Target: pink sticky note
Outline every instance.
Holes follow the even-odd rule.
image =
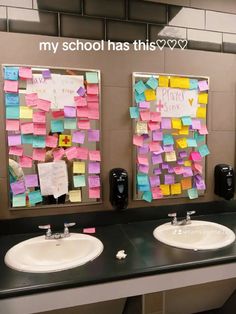
[[[19,120],[6,120],[6,130],[9,131],[19,131],[19,124],[20,126]]]
[[[153,131],[152,136],[153,141],[162,141],[163,139],[163,132],[161,131],[155,130],[157,131]]]
[[[32,79],[32,69],[29,67],[20,67],[19,70],[19,77],[23,79]]]
[[[38,187],[39,185],[38,179],[38,175],[36,174],[28,174],[30,175],[25,175],[24,180],[25,178],[25,185],[27,188],[34,187]]]
[[[64,109],[64,116],[66,117],[73,118],[71,117],[76,117],[76,108],[71,106],[65,106]]]
[[[79,129],[89,130],[91,128],[90,125],[90,120],[86,119],[82,119],[84,120],[79,120],[77,124]]]
[[[51,101],[46,100],[42,99],[38,99],[37,102],[37,108],[42,110],[46,112],[48,112],[50,110],[51,102]]]
[[[34,123],[33,127],[34,131],[33,130],[34,135],[46,135],[46,124],[42,123]]]
[[[87,102],[94,102],[99,103],[99,99],[98,95],[87,95]]]
[[[164,129],[171,129],[172,128],[171,123],[171,119],[169,118],[162,118],[161,121],[161,128]]]
[[[86,98],[78,96],[75,96],[74,99],[76,106],[81,107],[85,107],[87,106],[87,102]]]
[[[93,151],[89,151],[89,160],[94,161],[101,161],[101,157],[100,152],[99,150],[91,150]]]
[[[208,134],[208,131],[206,125],[202,125],[200,129],[199,130],[199,134],[204,135]]]
[[[24,156],[26,155],[19,157],[19,165],[23,168],[32,168],[32,158],[28,156]]]
[[[64,155],[64,149],[63,148],[59,148],[53,151],[53,157],[55,161],[58,160],[62,159],[62,158]]]
[[[64,111],[62,110],[58,110],[56,111],[52,111],[52,115],[54,119],[60,118],[64,117]]]
[[[33,107],[37,106],[37,103],[38,97],[37,93],[32,93],[30,94],[26,94],[25,97],[25,101],[27,106],[29,106]]]
[[[77,110],[77,117],[82,118],[88,118],[88,108],[86,107],[78,107]]]
[[[71,159],[77,158],[77,147],[72,146],[74,147],[70,147],[66,149],[65,148],[65,153],[68,160],[73,160]]]
[[[17,156],[22,156],[23,154],[23,147],[21,146],[11,146],[9,150],[9,154]]]
[[[99,114],[99,110],[94,110],[89,108],[88,111],[88,118],[94,120],[99,120],[100,116]]]
[[[98,95],[99,93],[99,85],[97,84],[87,84],[87,94],[90,95]]]
[[[19,85],[18,81],[5,80],[4,83],[4,91],[6,92],[10,92],[17,93],[18,91],[18,83]]]
[[[138,172],[144,173],[147,174],[149,173],[149,165],[147,165],[139,164],[138,167]]]
[[[149,177],[151,187],[155,187],[160,185],[160,177],[156,175],[152,176]]]
[[[150,116],[151,121],[157,122],[161,122],[161,116],[160,112],[152,112],[151,111]]]
[[[139,103],[139,108],[145,109],[149,109],[150,107],[150,102],[144,101],[140,102]]]
[[[34,126],[32,122],[27,122],[29,123],[21,123],[20,129],[21,127],[21,133],[24,134],[32,134],[34,130]]]
[[[193,176],[193,172],[191,167],[183,167],[183,176],[184,178],[188,177]]]
[[[193,169],[201,174],[202,174],[202,169],[203,169],[202,165],[195,162],[193,165]]]
[[[17,181],[13,182],[10,184],[12,192],[15,195],[20,194],[25,192],[26,190],[24,180],[19,180],[21,181]]]
[[[99,141],[100,135],[100,134],[99,130],[89,130],[88,133],[88,141],[91,142],[95,142]]]
[[[99,110],[99,103],[97,102],[88,102],[88,109],[91,110]]]
[[[96,187],[98,188],[89,188],[89,198],[100,198],[100,187]]]
[[[88,158],[88,148],[84,147],[77,147],[77,158],[83,160],[87,160]]]
[[[88,176],[88,182],[89,188],[91,188],[100,187],[101,183],[100,185],[100,177],[98,175],[94,175],[92,176]]]
[[[143,165],[147,165],[148,167],[149,163],[148,158],[146,155],[138,155],[138,159],[137,157],[138,161],[138,163]]]
[[[46,150],[44,149],[38,148],[34,148],[33,151],[33,157],[32,155],[33,160],[41,161],[45,161]]]
[[[199,152],[191,152],[189,158],[190,160],[197,161],[201,161],[202,158]]]
[[[173,166],[174,173],[177,175],[183,174],[184,168],[181,166],[175,166],[174,168]]]
[[[36,111],[38,112],[33,112],[33,122],[36,123],[46,123],[46,112],[42,111]]]
[[[88,173],[91,174],[99,174],[100,172],[100,162],[89,162],[88,165]]]
[[[159,130],[160,128],[160,123],[159,122],[149,121],[148,124],[148,128],[151,130],[149,131]]]
[[[141,154],[147,154],[149,151],[149,147],[148,143],[145,143],[143,146],[139,147],[138,148],[138,153]]]
[[[57,147],[58,139],[56,136],[51,135],[51,136],[49,135],[47,136],[46,137],[46,146],[49,147],[53,148]]]
[[[192,129],[201,129],[201,121],[198,119],[192,119]]]
[[[160,187],[154,187],[150,190],[152,191],[152,195],[153,199],[159,199],[163,198],[163,195],[161,190]]]
[[[85,135],[84,131],[75,131],[74,133],[73,131],[72,138],[72,142],[75,143],[83,144],[85,139]]]
[[[151,152],[158,151],[161,149],[161,146],[159,142],[150,142],[149,144],[149,148]]]
[[[141,110],[140,113],[140,117],[142,121],[149,121],[150,119],[150,111],[148,110]]]
[[[14,146],[21,145],[21,135],[19,134],[15,135],[8,135],[8,146]]]
[[[209,88],[207,80],[203,80],[205,81],[198,81],[198,86],[200,91],[205,91],[209,90]]]
[[[137,135],[134,135],[133,138],[133,143],[134,145],[142,147],[144,142],[144,140],[143,136],[139,135],[141,136]]]
[[[92,234],[96,232],[96,229],[94,228],[84,228],[83,231],[83,233],[87,233]]]

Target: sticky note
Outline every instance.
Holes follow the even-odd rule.
[[[192,119],[192,129],[196,129],[197,130],[201,129],[201,121],[198,119]]]
[[[19,159],[19,165],[23,168],[32,168],[32,158],[28,156],[20,156]]]
[[[20,124],[18,120],[6,120],[6,130],[9,131],[19,131],[19,128]]]
[[[33,131],[34,135],[46,135],[46,124],[42,123],[34,123],[33,126]]]
[[[202,174],[202,169],[203,169],[202,165],[195,162],[193,165],[194,170],[201,174]]]
[[[174,184],[175,183],[175,179],[174,175],[167,174],[165,175],[164,176],[164,184]]]
[[[138,173],[137,176],[137,182],[139,186],[142,185],[149,185],[149,181],[148,176],[149,175],[143,174]]]
[[[188,147],[197,147],[197,143],[195,139],[191,138],[189,138],[188,137],[187,142]]]
[[[148,202],[151,202],[152,200],[152,193],[149,191],[145,191],[142,195],[142,200],[144,200]]]
[[[58,139],[56,136],[48,135],[47,137],[46,135],[45,143],[46,141],[46,146],[49,147],[53,148],[57,147]]]
[[[198,103],[201,104],[207,104],[208,102],[208,94],[206,93],[200,93],[198,96]]]
[[[170,195],[170,186],[167,184],[161,184],[160,187],[161,191],[163,195],[163,196],[167,196]]]
[[[17,67],[4,67],[4,79],[7,80],[11,80],[16,81],[18,80],[19,68]]]
[[[180,118],[172,118],[172,128],[175,129],[181,129],[182,127],[182,123]]]
[[[144,84],[142,80],[138,81],[137,84],[136,82],[134,86],[135,90],[138,94],[142,94],[147,88],[145,84]]]
[[[96,187],[98,188],[89,188],[89,198],[94,198],[99,199],[100,197],[100,187]]]
[[[136,124],[136,133],[139,135],[144,134],[148,134],[148,130],[147,123],[146,121],[138,121]]]
[[[85,162],[74,161],[73,164],[73,173],[77,173],[84,174],[85,172]]]
[[[159,122],[149,121],[148,122],[148,127],[150,131],[156,130],[160,129],[160,123]]]
[[[62,132],[64,131],[64,125],[63,120],[51,120],[50,123],[51,132],[53,133]]]
[[[178,88],[189,89],[190,87],[190,83],[189,78],[179,77],[170,77],[170,87],[173,88]]]
[[[167,76],[159,76],[159,87],[168,87],[169,85],[169,77]]]
[[[156,175],[152,176],[149,177],[151,187],[155,187],[160,185],[160,177]]]
[[[194,138],[196,139],[197,143],[202,142],[205,140],[205,136],[204,135],[200,135],[197,131],[195,132],[194,133]]]
[[[18,85],[19,87],[18,81],[5,80],[4,83],[4,90],[5,92],[16,93],[18,92]]]
[[[144,165],[149,165],[148,157],[145,155],[138,155],[137,160],[138,158],[138,163]]]
[[[17,93],[5,93],[5,105],[8,106],[19,106],[19,94]]]
[[[137,107],[131,107],[129,108],[130,116],[132,119],[138,119],[139,117],[139,108]]]
[[[163,197],[162,191],[161,191],[160,187],[154,187],[150,190],[152,190],[152,195],[153,199],[159,199]]]
[[[64,106],[64,116],[68,118],[71,118],[76,117],[76,108],[72,106]]]
[[[192,120],[190,116],[185,116],[181,117],[182,122],[184,126],[188,126],[192,125]]]
[[[67,129],[71,130],[75,130],[77,127],[77,120],[74,118],[65,118],[64,121],[64,129],[67,130],[65,129],[69,130]]]
[[[155,168],[153,171],[153,172],[155,175],[159,175],[162,174],[162,170],[159,168]]]
[[[162,131],[158,131],[156,130],[152,132],[152,137],[153,141],[162,141],[163,139],[163,132]]]
[[[171,119],[169,118],[162,118],[161,121],[161,128],[164,129],[171,129],[172,128],[171,123]]]
[[[161,146],[159,142],[150,142],[149,145],[149,150],[152,152],[158,151],[157,152],[161,149]]]
[[[150,144],[146,143],[142,146],[138,147],[138,153],[143,154],[147,154],[149,151],[149,145]]]
[[[90,95],[88,94],[86,98],[88,105],[88,106],[92,104],[93,103],[94,105],[95,103],[97,107],[98,106],[99,100],[99,99],[98,95]]]
[[[32,79],[32,69],[29,67],[20,67],[19,70],[19,77],[23,79]]]
[[[198,80],[196,79],[190,79],[190,85],[189,89],[192,90],[197,90],[198,88]]]
[[[150,112],[150,117],[151,121],[157,122],[161,122],[161,116],[160,112]]]
[[[88,176],[88,182],[89,188],[91,188],[100,187],[101,183],[100,182],[100,177],[98,175],[94,175],[92,176]]]
[[[176,184],[171,184],[171,195],[178,195],[182,193],[181,184],[179,183],[174,183]]]
[[[69,193],[69,198],[70,202],[81,202],[81,190],[70,190]]]
[[[88,108],[86,107],[78,107],[77,110],[77,117],[82,118],[88,118]]]
[[[88,130],[91,128],[90,124],[90,120],[88,119],[82,119],[78,121],[77,124],[77,125],[79,129]]]
[[[100,131],[98,130],[88,130],[88,141],[91,142],[98,142],[100,138]]]
[[[188,189],[187,191],[189,198],[190,199],[194,199],[198,198],[198,192],[196,188],[190,188],[192,189]]]
[[[100,118],[100,114],[98,109],[88,108],[88,119],[93,120],[99,120]]]
[[[77,158],[83,160],[87,160],[88,158],[88,148],[84,147],[77,147]]]
[[[86,186],[85,177],[85,175],[74,175],[73,177],[73,181],[74,187],[82,187]]]
[[[135,90],[135,102],[138,103],[145,101],[145,97],[144,93],[138,94]]]
[[[90,161],[88,164],[88,173],[91,174],[99,174],[100,172],[100,162],[96,162]]]
[[[79,87],[78,91],[77,89],[77,94],[80,96],[84,96],[86,92],[86,91],[83,87]]]
[[[37,112],[33,112],[33,122],[36,123],[46,123],[46,112],[40,111],[35,111]]]
[[[62,110],[58,110],[50,112],[52,113],[52,117],[55,119],[59,118],[63,118],[64,116],[64,111]]]
[[[19,134],[14,134],[12,135],[8,135],[8,146],[14,146],[21,145],[21,135]]]
[[[38,179],[38,175],[36,174],[28,174],[30,175],[25,175],[24,178],[25,182],[25,186],[28,188],[34,187],[38,187],[39,185]]]
[[[40,190],[35,190],[37,191],[33,191],[28,193],[29,201],[30,205],[35,205],[37,203],[41,203],[43,200]]]
[[[21,194],[13,195],[12,200],[12,206],[15,207],[22,207],[26,206],[26,194],[25,193]]]
[[[176,155],[175,151],[170,151],[172,152],[166,152],[165,155],[165,161],[168,162],[176,161]]]
[[[20,118],[23,119],[32,119],[33,113],[33,111],[31,107],[24,106],[20,106]]]
[[[75,143],[83,144],[85,139],[85,132],[83,131],[75,131],[74,133],[73,131],[72,138],[72,142]]]
[[[21,156],[23,155],[23,147],[21,146],[11,146],[9,149],[9,153],[10,155]]]
[[[205,119],[206,117],[206,108],[204,107],[199,107],[197,108],[196,117],[199,118]]]
[[[163,146],[164,152],[172,152],[174,150],[174,146],[172,145],[165,145]]]
[[[69,135],[60,134],[59,137],[59,144],[57,144],[61,147],[70,147],[72,144],[72,137],[73,136]],[[62,122],[63,124],[63,121]]]
[[[101,155],[99,150],[90,150],[89,153],[89,160],[94,161],[101,161]]]
[[[157,155],[153,154],[151,160],[152,160],[152,164],[154,165],[159,164],[163,162],[162,155],[161,154]]]
[[[166,145],[173,145],[174,144],[174,140],[172,135],[170,134],[164,134],[163,137],[163,144]]]
[[[199,152],[191,152],[190,154],[190,158],[189,156],[190,160],[197,161],[201,161],[202,158]]]
[[[46,146],[45,140],[45,136],[40,136],[34,135],[33,138],[33,147],[36,148],[45,148]]]
[[[189,135],[189,126],[183,126],[181,127],[183,128],[179,129],[178,134],[181,135]]]
[[[87,84],[87,94],[94,95],[98,95],[99,93],[99,85],[97,84]]]
[[[83,233],[87,233],[92,234],[96,232],[96,229],[94,228],[84,228],[83,231]]]
[[[94,84],[99,83],[98,75],[97,72],[86,72],[85,75],[87,83],[91,83]]]
[[[139,108],[142,109],[150,109],[150,102],[144,101],[142,101],[138,103]]]
[[[146,89],[144,92],[146,102],[147,101],[152,101],[156,100],[156,95],[155,90],[150,89]]]
[[[192,163],[191,160],[185,160],[184,162],[184,166],[189,167],[191,167]]]
[[[178,144],[178,147],[183,149],[188,147],[187,143],[187,139],[185,138],[180,138],[176,140],[177,146]]]
[[[25,94],[25,102],[27,106],[29,106],[33,107],[37,106],[37,103],[38,97],[37,93],[33,93],[29,94]]]
[[[198,148],[198,152],[200,153],[201,157],[204,157],[210,154],[208,147],[205,143],[204,145],[203,145],[199,147]]]
[[[46,69],[42,71],[42,75],[44,79],[50,79],[51,77],[51,73],[50,69]]]
[[[26,191],[24,180],[21,180],[13,182],[10,184],[12,193],[15,195],[23,193]]]
[[[65,154],[67,159],[70,160],[77,158],[77,147],[73,146],[71,147],[70,147],[66,149],[65,150]]]
[[[33,150],[33,154],[32,156],[33,160],[41,161],[45,161],[46,150],[44,149],[38,148],[34,148]]]
[[[65,151],[63,148],[57,148],[57,149],[53,151],[53,155],[54,161],[59,160],[61,160],[64,155]]]
[[[206,80],[202,80],[204,81],[198,81],[198,86],[200,91],[205,91],[209,90],[208,81]]]
[[[51,106],[51,102],[47,100],[42,99],[38,99],[37,102],[37,108],[46,112],[49,112]]]
[[[208,134],[208,131],[206,125],[202,125],[201,128],[200,130],[199,128],[199,134],[204,135]]]
[[[174,173],[177,175],[183,174],[184,168],[181,166],[175,166],[174,168],[173,166]]]
[[[74,100],[77,107],[86,107],[87,105],[87,99],[79,96],[77,97],[78,96],[74,97]],[[78,94],[78,92],[81,88],[77,91]],[[86,90],[84,89],[83,89],[84,91]]]
[[[10,107],[6,107],[6,118],[9,119],[19,119],[20,117],[20,115],[19,106],[8,106]]]
[[[190,177],[185,178],[181,179],[181,184],[182,190],[187,190],[192,188],[192,178]]]
[[[146,85],[152,89],[154,89],[155,90],[158,86],[158,80],[156,78],[152,77],[150,77],[146,83]]]
[[[184,178],[188,177],[192,177],[193,176],[193,172],[191,167],[185,167],[187,166],[183,167],[183,176]]]
[[[22,134],[21,139],[22,137],[22,144],[33,144],[33,135],[29,134]]]

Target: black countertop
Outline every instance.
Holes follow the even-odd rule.
[[[37,293],[69,288],[78,287],[125,279],[171,272],[227,263],[231,263],[236,261],[236,242],[224,248],[210,251],[197,251],[174,248],[161,243],[154,238],[152,234],[155,227],[167,221],[166,219],[148,221],[97,227],[95,236],[103,242],[104,246],[104,250],[100,256],[93,261],[84,265],[68,270],[58,272],[42,274],[21,272],[10,269],[4,263],[4,257],[7,251],[14,245],[31,237],[41,235],[33,233],[22,234],[4,235],[0,237],[0,298],[6,298]],[[193,217],[193,219],[210,221],[220,223],[230,228],[236,233],[236,213],[230,212]],[[117,251],[124,249],[128,255],[126,259],[120,260],[115,258]],[[81,232],[81,229],[73,229],[73,232]]]

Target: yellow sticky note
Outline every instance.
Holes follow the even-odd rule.
[[[72,137],[73,136],[69,135],[60,134],[59,137],[59,146],[62,147],[70,147],[72,144]]]
[[[176,140],[176,142],[180,148],[185,149],[183,148],[187,148],[188,144],[187,146],[187,139],[185,138],[180,138]]]
[[[206,117],[206,107],[198,107],[197,109],[196,116],[197,118],[201,118],[205,119]]]
[[[170,80],[170,87],[174,88],[178,88],[189,89],[190,87],[190,82],[189,78],[173,77],[171,77]]]
[[[20,118],[23,119],[32,119],[33,113],[33,109],[31,107],[25,106],[20,106]]]
[[[150,89],[146,89],[144,92],[146,101],[151,101],[156,100],[156,95],[155,90]]]
[[[176,155],[175,151],[170,151],[172,152],[166,152],[165,155],[165,161],[168,162],[176,161]]]
[[[172,118],[172,128],[175,129],[181,129],[182,127],[182,123],[181,119],[177,118]]]
[[[84,174],[85,172],[85,162],[82,162],[77,161],[73,162],[73,173],[79,173]]]
[[[182,190],[181,189],[181,184],[179,183],[175,183],[177,184],[171,184],[171,195],[177,195],[181,194]]]
[[[198,96],[198,103],[201,104],[207,104],[208,102],[208,94],[206,93],[200,93]]]
[[[192,188],[192,181],[191,177],[186,177],[188,178],[183,178],[181,181],[182,190],[187,190]]]
[[[160,186],[161,191],[163,195],[163,196],[167,196],[170,195],[170,186],[167,184],[163,184],[161,185]]]
[[[169,77],[167,76],[159,76],[159,87],[168,87],[169,85]]]
[[[189,135],[189,126],[184,126],[179,130],[179,134],[182,135]]]
[[[148,131],[147,122],[143,121],[138,121],[136,124],[136,133],[139,135],[144,134],[148,134]]]
[[[190,167],[192,164],[193,163],[189,160],[185,160],[187,161],[184,161],[184,166],[186,167]]]
[[[70,202],[81,202],[81,190],[73,190],[69,191],[69,198]]]

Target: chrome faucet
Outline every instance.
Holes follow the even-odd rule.
[[[51,225],[50,224],[46,225],[42,225],[38,226],[39,229],[43,229],[47,230],[45,235],[45,239],[58,239],[65,238],[70,236],[69,227],[71,227],[75,225],[77,223],[73,222],[71,223],[64,223],[64,232],[62,233],[52,233],[51,229]]]
[[[187,211],[186,216],[186,218],[182,220],[178,221],[177,218],[177,214],[175,213],[170,213],[169,212],[168,217],[172,217],[173,218],[171,222],[171,224],[175,226],[178,225],[186,225],[191,223],[191,215],[195,214],[197,212],[193,211]]]

